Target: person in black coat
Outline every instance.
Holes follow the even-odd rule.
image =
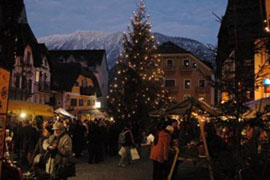
[[[29,119],[25,120],[25,125],[22,129],[22,149],[23,157],[22,155],[23,161],[22,159],[22,164],[27,166],[31,164],[32,162],[32,158],[33,152],[34,150],[39,136],[36,129],[30,124],[32,123]]]

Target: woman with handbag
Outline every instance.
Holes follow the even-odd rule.
[[[50,156],[46,164],[46,172],[50,174],[55,178],[53,179],[63,180],[67,179],[67,178],[75,175],[75,168],[74,163],[72,160],[72,142],[71,138],[65,131],[65,130],[64,126],[62,122],[58,121],[53,126],[54,134],[50,136],[48,140],[44,141],[43,146],[50,154]]]

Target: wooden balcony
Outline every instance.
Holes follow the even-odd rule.
[[[196,93],[201,94],[205,94],[209,93],[209,87],[201,87],[197,86],[195,90]]]
[[[95,88],[91,86],[87,86],[89,87],[80,87],[80,94],[83,95],[92,96],[90,95],[95,95]]]
[[[39,91],[49,91],[50,89],[50,82],[46,81],[40,81],[39,84]]]
[[[192,73],[194,68],[193,68],[189,66],[187,67],[188,66],[181,65],[180,67],[179,65],[179,70],[181,74],[191,74]]]
[[[179,92],[179,87],[177,86],[173,86],[175,87],[166,87],[166,89],[167,89],[169,93],[174,93],[172,94],[177,93]]]
[[[176,66],[165,66],[164,68],[164,72],[167,74],[171,73],[175,73],[176,71]]]

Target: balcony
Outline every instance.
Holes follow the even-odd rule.
[[[175,93],[178,93],[179,89],[178,86],[175,86],[171,87],[167,87],[165,88],[169,91],[168,92],[173,94]]]
[[[49,91],[50,89],[50,82],[46,81],[40,81],[39,84],[39,91]]]
[[[191,74],[193,70],[193,68],[189,66],[187,66],[181,65],[179,68],[180,73],[183,74]]]
[[[166,74],[171,73],[175,73],[176,71],[176,67],[174,66],[166,66],[164,67],[164,71]]]
[[[10,87],[9,90],[9,99],[14,100],[27,100],[28,98],[32,96],[32,94],[29,88],[27,88],[21,89],[23,88]]]
[[[209,88],[205,87],[201,87],[197,86],[195,90],[196,93],[201,94],[205,94],[209,93]]]
[[[95,88],[93,86],[89,86],[87,87],[80,87],[80,93],[81,95],[85,95],[90,96],[95,94]]]

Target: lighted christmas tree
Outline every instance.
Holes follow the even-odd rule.
[[[116,119],[138,123],[143,126],[147,121],[149,112],[158,109],[165,105],[167,101],[166,91],[163,85],[164,77],[164,73],[161,67],[161,61],[159,57],[155,52],[157,48],[155,43],[155,39],[151,32],[151,25],[148,20],[149,16],[146,15],[145,6],[141,0],[137,10],[137,11],[133,13],[133,17],[131,19],[131,28],[128,26],[128,33],[123,33],[123,53],[119,55],[119,58],[116,64],[116,75],[112,80],[110,84],[108,100],[109,98],[109,106]]]

